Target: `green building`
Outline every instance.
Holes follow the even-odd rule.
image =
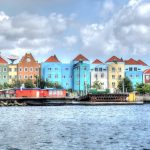
[[[8,67],[8,63],[1,55],[0,57],[0,84],[4,85],[2,84],[7,83],[8,83],[8,79],[9,81],[8,76],[8,70],[9,72]]]

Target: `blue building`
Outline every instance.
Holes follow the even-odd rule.
[[[62,64],[58,59],[56,56],[57,55],[55,55],[50,57],[43,63],[41,63],[41,75],[43,80],[47,81],[61,85],[62,81],[61,82],[62,76],[62,72],[61,68]]]
[[[72,67],[73,69],[72,64],[62,64],[61,66],[61,70],[62,74],[61,72],[62,75],[61,84],[64,89],[73,89],[73,84],[72,79],[73,81],[73,76]]]
[[[130,59],[125,61],[125,76],[129,78],[131,81],[134,89],[136,88],[136,84],[138,83],[140,83],[138,84],[143,83],[143,65],[141,64],[137,61],[131,58]]]
[[[73,69],[73,90],[78,91],[80,93],[82,93],[87,92],[87,91],[90,86],[90,63],[88,59],[82,55],[81,54],[79,55],[72,61]]]

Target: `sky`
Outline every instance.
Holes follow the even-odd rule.
[[[45,61],[50,56],[56,54],[59,60],[65,63],[67,63],[74,59],[78,54],[82,54],[88,58],[91,62],[96,59],[99,59],[104,62],[112,56],[122,57],[124,59],[134,58],[135,59],[141,59],[150,65],[150,0],[0,0],[0,51],[2,56],[6,57],[12,54],[16,55],[20,58],[27,52],[31,52],[36,59],[40,62]]]

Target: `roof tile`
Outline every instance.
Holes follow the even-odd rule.
[[[51,56],[44,62],[60,62],[58,59],[56,55],[52,56]]]
[[[91,63],[94,64],[102,64],[104,62],[102,62],[98,59],[96,59],[96,60]]]
[[[88,59],[84,56],[81,54],[80,54],[72,61],[78,61],[82,60],[83,61],[88,61]]]

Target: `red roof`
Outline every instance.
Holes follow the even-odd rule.
[[[0,56],[0,63],[3,64],[7,64],[8,62]]]
[[[121,59],[117,58],[119,57],[113,56],[106,61],[107,62],[112,62],[116,61],[119,62],[123,62],[123,61],[122,57]]]
[[[141,60],[136,61],[141,65],[145,66],[149,66]]]
[[[97,59],[91,63],[95,64],[102,64],[102,62],[98,59]]]
[[[132,58],[128,59],[130,60],[125,60],[125,64],[128,65],[139,65],[138,61],[137,61]]]
[[[144,72],[144,74],[150,74],[150,69],[146,69]]]
[[[81,54],[80,54],[72,61],[80,61],[80,60],[84,61],[88,61],[88,59]]]
[[[56,55],[52,56],[51,56],[44,62],[60,62],[58,59]]]

